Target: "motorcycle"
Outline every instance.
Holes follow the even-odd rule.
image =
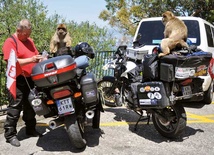
[[[124,105],[138,114],[139,118],[135,125],[135,131],[140,120],[148,120],[148,125],[151,117],[155,128],[163,136],[169,138],[177,138],[185,130],[187,118],[184,107],[187,105],[194,108],[197,102],[203,105],[212,103],[213,93],[213,82],[209,75],[207,75],[207,71],[210,59],[212,58],[212,54],[207,53],[206,55],[198,56],[184,56],[172,55],[172,54],[159,58],[157,54],[145,54],[143,59],[141,62],[128,58],[126,53],[130,54],[126,48],[122,50],[119,47],[116,53],[116,59],[104,65],[103,69],[114,68],[114,76],[104,76],[98,83],[98,87],[102,93],[106,105],[115,107]],[[145,111],[147,115],[144,115]]]
[[[78,44],[74,49],[75,56],[71,55],[63,54],[50,58],[39,63],[35,65],[32,71],[32,78],[35,83],[35,88],[31,90],[28,98],[36,114],[40,116],[44,116],[46,118],[54,118],[49,123],[49,127],[52,129],[56,129],[64,124],[70,140],[76,148],[82,148],[86,147],[86,141],[84,137],[84,128],[86,124],[92,123],[92,127],[96,129],[100,127],[100,113],[103,112],[102,103],[102,99],[100,93],[97,88],[97,80],[92,72],[87,72],[86,69],[89,65],[89,59],[94,57],[94,52],[90,45],[84,42]]]

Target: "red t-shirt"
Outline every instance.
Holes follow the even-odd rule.
[[[14,41],[11,37],[7,38],[3,45],[2,49],[4,56],[4,60],[8,61],[10,53],[11,49],[12,49],[16,52],[17,58],[22,59],[31,57],[39,54],[38,50],[37,50],[33,41],[31,38],[29,38],[24,42],[20,41],[17,37],[13,35],[17,43],[17,47],[16,48],[16,43]],[[32,69],[36,63],[31,63],[21,66],[22,70],[23,70],[26,77],[29,77],[31,75]]]

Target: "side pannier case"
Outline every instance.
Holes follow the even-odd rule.
[[[138,85],[137,86],[137,95],[139,103],[139,107],[148,108],[155,108],[159,109],[160,108],[164,108],[168,106],[170,106],[170,102],[168,97],[164,86],[162,82],[157,81],[153,81],[151,82],[145,82]]]
[[[81,78],[81,80],[80,85],[81,83],[81,88],[84,100],[84,103],[89,106],[93,106],[93,105],[97,104],[98,100],[98,96],[97,83],[96,79],[93,73],[89,73],[85,75]]]
[[[211,59],[212,57],[212,53],[205,52],[201,55],[192,55],[188,56],[178,55],[173,55],[171,54],[161,57],[159,61],[160,61],[160,78],[163,79],[167,79],[163,81],[168,81],[169,83],[168,79],[172,79],[172,81],[175,79],[171,78],[166,78],[166,73],[170,75],[174,74],[176,75],[174,75],[176,79],[183,79],[201,76],[206,76],[208,71],[208,67]],[[167,73],[166,71],[167,69]]]
[[[41,62],[37,64],[33,67],[32,74],[32,79],[35,83],[36,86],[41,87],[49,87],[57,85],[65,82],[69,80],[70,80],[76,76],[76,63],[72,57],[68,55],[61,55],[63,56],[58,56]]]

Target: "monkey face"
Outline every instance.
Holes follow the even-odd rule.
[[[170,11],[167,11],[163,13],[162,16],[162,21],[165,26],[167,22],[173,18],[174,18],[174,14]]]
[[[67,29],[65,24],[59,24],[57,28],[57,32],[58,36],[65,36],[67,33]]]

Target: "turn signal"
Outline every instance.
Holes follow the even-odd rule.
[[[74,94],[74,98],[77,98],[83,95],[82,94],[81,92],[77,92]]]
[[[47,102],[47,106],[48,105],[54,104],[54,101],[52,100],[48,100]]]

